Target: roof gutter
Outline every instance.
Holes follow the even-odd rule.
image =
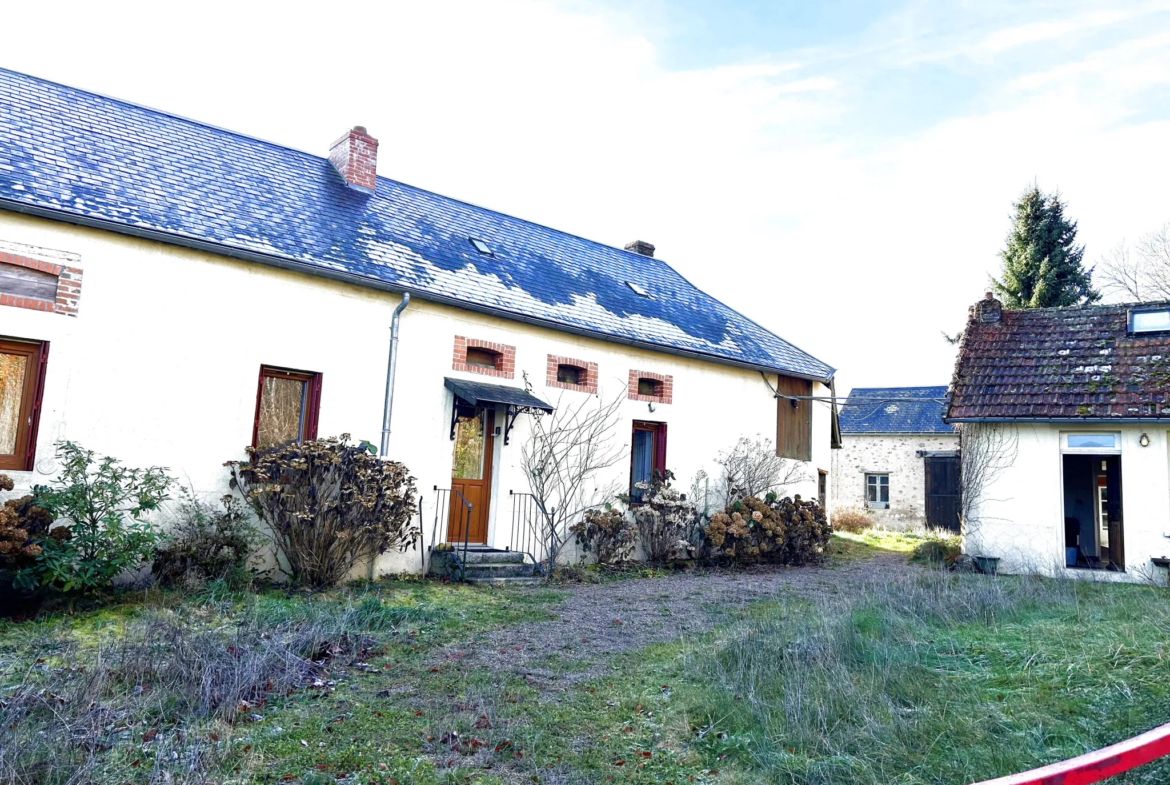
[[[321,277],[368,288],[400,294],[409,294],[423,300],[567,333],[728,366],[774,373],[828,384],[836,374],[834,368],[824,377],[728,359],[695,351],[674,348],[575,327],[439,295],[418,291],[372,279],[274,255],[245,250],[182,235],[126,225],[104,219],[81,216],[50,208],[28,205],[0,197],[0,209],[140,238],[276,267],[317,277]]]
[[[1086,424],[1125,424],[1148,423],[1170,423],[1170,417],[1150,417],[1096,418],[1082,417],[1078,418],[1066,417],[1029,417],[1025,418],[999,417],[984,417],[982,418],[944,418],[944,423],[1057,423],[1069,425]]]

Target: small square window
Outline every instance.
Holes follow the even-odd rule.
[[[644,297],[649,297],[649,293],[644,288],[633,282],[627,280],[626,284],[633,292],[639,296]]]
[[[466,364],[479,367],[492,368],[497,368],[501,356],[500,353],[484,348],[468,348],[466,356]]]
[[[559,364],[557,370],[557,382],[564,384],[578,385],[582,384],[582,378],[585,372],[580,367],[568,364]]]
[[[657,380],[648,378],[640,378],[638,381],[638,394],[641,395],[656,397],[661,395],[661,382]]]
[[[866,482],[866,503],[868,507],[878,509],[885,509],[889,507],[889,474],[873,474],[865,474]]]
[[[485,255],[493,255],[491,250],[485,241],[478,238],[470,237],[469,241],[477,251],[479,253]]]

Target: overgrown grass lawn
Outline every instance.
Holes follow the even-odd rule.
[[[326,595],[204,593],[131,595],[105,610],[0,627],[0,782],[451,783],[806,783],[810,785],[964,783],[1019,771],[1118,741],[1170,720],[1170,598],[1164,589],[1003,577],[961,576],[918,570],[890,577],[879,574],[848,596],[817,603],[789,595],[730,614],[711,632],[615,657],[607,677],[578,682],[582,665],[549,653],[540,665],[565,679],[537,681],[522,669],[491,671],[466,665],[461,655],[492,628],[554,618],[567,590],[501,590],[417,582],[387,582]],[[1156,763],[1119,782],[1170,782],[1170,766]]]

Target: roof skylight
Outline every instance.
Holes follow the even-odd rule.
[[[485,241],[481,239],[473,237],[468,238],[473,247],[481,254],[486,255],[492,255],[492,251]]]
[[[648,297],[650,296],[648,292],[637,284],[630,281],[626,281],[626,285],[633,291],[638,295],[642,297]]]
[[[1135,333],[1170,331],[1170,309],[1160,309],[1158,310],[1132,311],[1130,315],[1130,332]]]

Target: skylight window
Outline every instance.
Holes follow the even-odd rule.
[[[1136,311],[1130,312],[1130,332],[1135,333],[1170,331],[1170,309],[1160,309],[1158,310]]]
[[[469,237],[468,239],[473,246],[480,254],[492,256],[492,251],[485,241],[474,237]]]
[[[639,285],[630,281],[625,282],[629,288],[638,295],[642,297],[649,297],[649,293]]]

